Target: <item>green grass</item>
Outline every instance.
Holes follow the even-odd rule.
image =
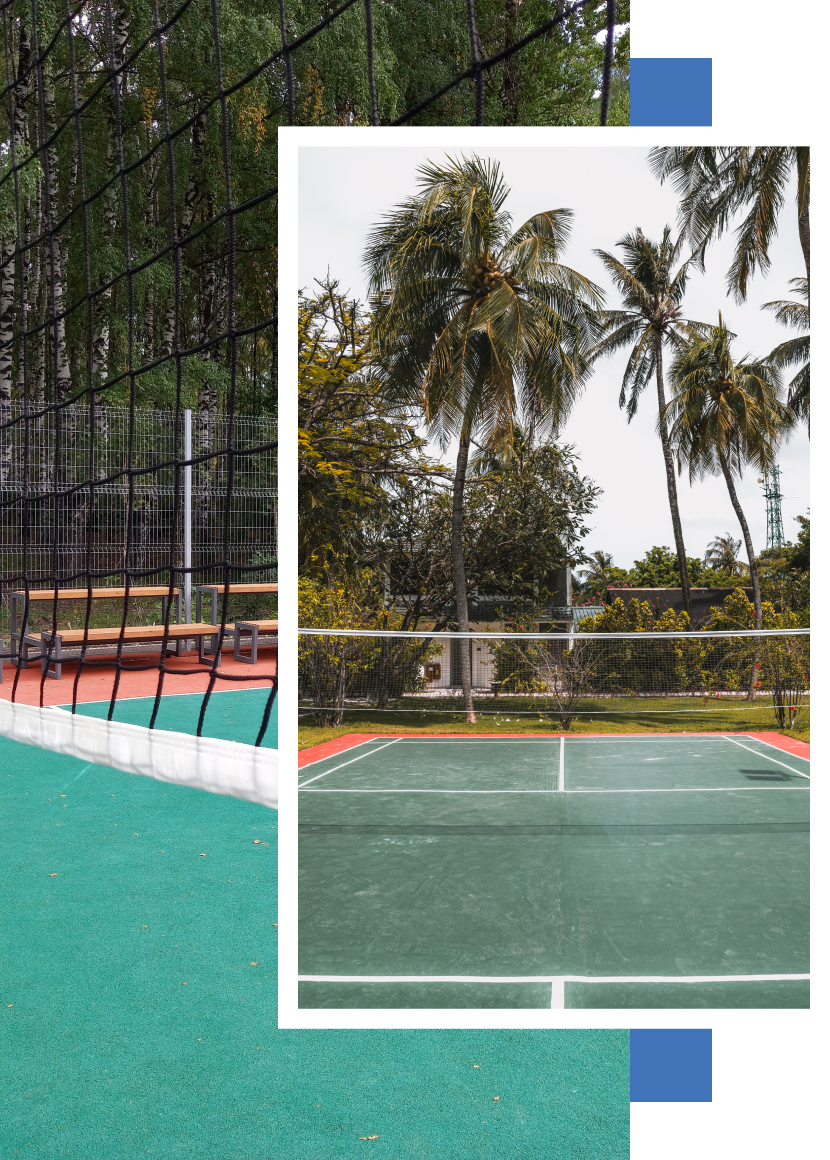
[[[353,732],[438,734],[521,733],[544,735],[561,732],[558,720],[553,714],[543,717],[518,716],[506,709],[498,716],[480,715],[477,725],[465,723],[463,713],[451,714],[365,710],[347,710],[341,726],[319,726],[310,715],[301,717],[299,723],[299,751]],[[626,712],[615,713],[604,708],[589,716],[581,716],[572,723],[569,733],[643,733],[752,732],[757,731],[774,732],[809,743],[809,706],[800,709],[793,729],[783,729],[778,725],[773,709],[754,706],[724,710],[704,710],[679,714],[646,713],[627,708]]]

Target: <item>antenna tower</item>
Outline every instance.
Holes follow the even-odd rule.
[[[763,491],[766,501],[766,522],[767,526],[766,541],[767,549],[772,548],[783,547],[784,541],[781,508],[782,495],[780,489],[780,468],[776,463],[763,479],[759,479],[759,483],[763,484]]]

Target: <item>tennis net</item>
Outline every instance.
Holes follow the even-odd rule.
[[[231,768],[244,797],[274,759],[268,732],[277,687],[276,300],[277,118],[271,119],[275,27],[246,5],[197,0],[131,5],[85,1],[68,4],[4,2],[1,6],[4,62],[0,156],[0,663],[3,734],[160,777],[167,762],[183,784],[228,785]],[[260,716],[241,742],[215,732],[212,698],[260,689],[245,710]],[[170,692],[199,698],[194,717],[178,736],[162,704]],[[130,722],[121,703],[150,703]],[[108,722],[92,721],[91,702],[103,703]]]
[[[301,708],[323,724],[341,724],[346,714],[373,712],[458,714],[464,711],[463,673],[470,672],[475,712],[491,716],[552,716],[566,729],[575,718],[604,715],[681,714],[718,710],[770,709],[779,725],[789,727],[809,699],[809,629],[761,631],[609,634],[371,632],[359,630],[300,629],[299,694]],[[469,664],[461,665],[465,650]]]

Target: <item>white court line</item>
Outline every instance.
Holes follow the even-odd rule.
[[[560,792],[564,792],[564,778],[565,774],[564,755],[565,738],[561,735],[560,740],[559,769],[558,790]]]
[[[766,792],[770,790],[796,790],[795,786],[741,786],[737,787],[696,787],[622,789],[571,789],[564,792],[571,793],[661,793],[688,792],[692,793],[709,792]],[[805,792],[803,789],[797,792]]]
[[[370,738],[360,743],[343,752],[350,752],[362,746],[382,739],[383,735]],[[302,768],[303,769],[310,767],[311,765],[320,763],[320,762],[325,761],[336,755],[329,754],[329,755],[306,763]]]
[[[484,983],[552,983],[560,981],[586,983],[686,983],[790,981],[809,980],[811,974],[774,974],[699,976],[579,976],[570,975],[499,976],[421,975],[298,975],[298,981],[320,982],[403,983],[437,982]]]
[[[800,792],[807,792],[794,786],[753,786],[746,787],[659,788],[647,789],[572,789],[561,791],[567,793],[611,793],[622,794],[687,792],[691,793],[724,792],[768,792],[786,790],[796,790]],[[303,791],[314,793],[378,793],[383,794],[396,793],[419,794],[427,793],[440,794],[550,794],[560,792],[555,790],[501,790],[431,789],[345,789],[318,789]]]
[[[729,740],[755,755],[780,765],[784,768],[794,773],[799,776],[810,780],[810,776],[795,769],[776,759],[772,758],[765,754],[761,754],[740,742],[736,741],[732,736],[724,735],[725,739]]]
[[[779,749],[778,747],[758,737],[753,737],[752,739],[771,748],[772,748],[778,752],[788,752],[788,751]],[[811,759],[809,757],[805,757],[799,754],[788,754],[788,755],[804,761],[809,764]]]
[[[395,744],[398,739],[393,739],[393,741],[387,743],[368,753],[364,753],[354,758],[320,774],[300,784],[298,788],[302,788],[310,783],[331,773],[347,765],[355,762],[367,756],[373,755],[389,745]]]
[[[318,793],[399,793],[414,794],[418,793],[451,794],[554,794],[556,790],[498,790],[410,789],[321,789],[305,790],[305,792]]]

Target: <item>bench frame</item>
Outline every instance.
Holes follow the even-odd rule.
[[[202,599],[209,596],[211,609],[210,624],[216,624],[218,616],[218,594],[224,590],[224,584],[204,584],[195,586],[194,590],[195,598],[195,612],[194,619],[198,622],[201,618]],[[254,589],[249,595],[256,595],[258,590]],[[244,593],[236,593],[241,595]]]
[[[259,624],[255,622],[235,621],[234,626],[233,638],[234,654],[234,661],[256,665],[257,661],[259,630]],[[242,654],[241,650],[243,646],[241,636],[243,632],[250,633],[251,639],[250,645],[251,653],[247,656]]]

